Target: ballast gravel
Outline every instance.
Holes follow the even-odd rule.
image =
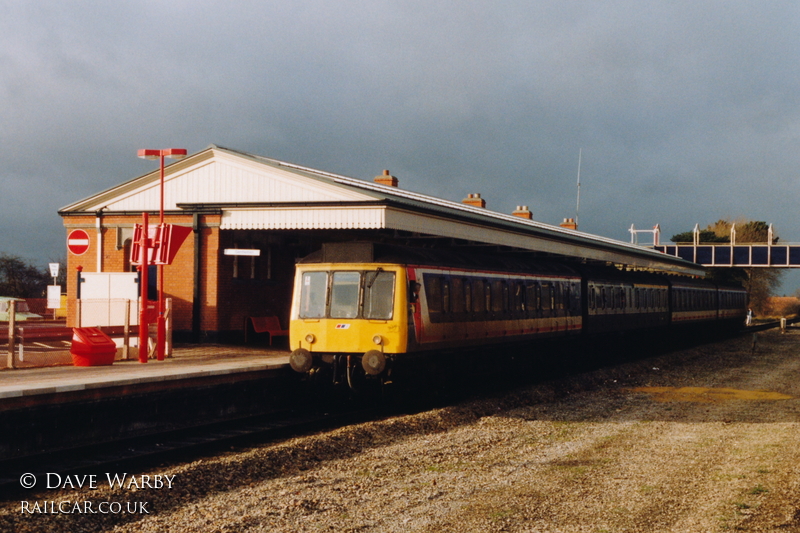
[[[143,487],[142,472],[129,487],[110,489],[102,478],[96,489],[48,491],[29,494],[28,509],[37,502],[41,512],[21,512],[22,501],[7,501],[0,506],[0,531],[7,532],[357,532],[710,532],[719,531],[800,532],[800,331],[790,329],[786,334],[773,331],[746,336],[520,389],[493,399],[467,402],[422,413],[370,422],[144,473],[151,488]],[[89,501],[95,511],[102,502],[119,502],[118,512],[45,512],[48,502],[76,504]],[[153,488],[157,476],[172,476],[172,488]]]

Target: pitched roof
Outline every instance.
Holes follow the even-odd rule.
[[[548,253],[702,276],[703,270],[695,264],[635,245],[439,198],[372,182],[352,178],[218,146],[212,145],[206,149],[165,167],[165,211],[215,209],[223,215],[222,229],[393,229]],[[160,173],[156,170],[59,209],[59,215],[130,213],[158,210]]]

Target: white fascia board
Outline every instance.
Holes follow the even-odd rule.
[[[227,209],[223,211],[222,220],[220,228],[224,230],[237,229],[262,229],[266,230],[291,229],[380,229],[385,228],[385,206],[350,206],[346,208],[324,207],[278,207],[266,209]]]

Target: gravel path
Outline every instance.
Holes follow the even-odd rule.
[[[310,532],[625,532],[800,531],[800,330],[786,333],[761,333],[755,353],[748,336],[519,390],[496,399],[476,401],[418,414],[371,422],[174,467],[153,470],[149,475],[174,476],[171,489],[109,489],[102,473],[95,490],[53,490],[29,495],[28,507],[41,502],[119,502],[122,507],[147,502],[138,512],[62,514],[21,512],[20,500],[0,505],[0,531],[229,532],[247,531]]]

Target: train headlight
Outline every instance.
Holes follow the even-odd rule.
[[[316,338],[314,334],[308,333],[305,337],[306,342],[310,344],[313,344],[316,340]]]
[[[372,339],[373,343],[380,346],[381,345],[383,344],[383,339],[381,335],[375,335]]]

